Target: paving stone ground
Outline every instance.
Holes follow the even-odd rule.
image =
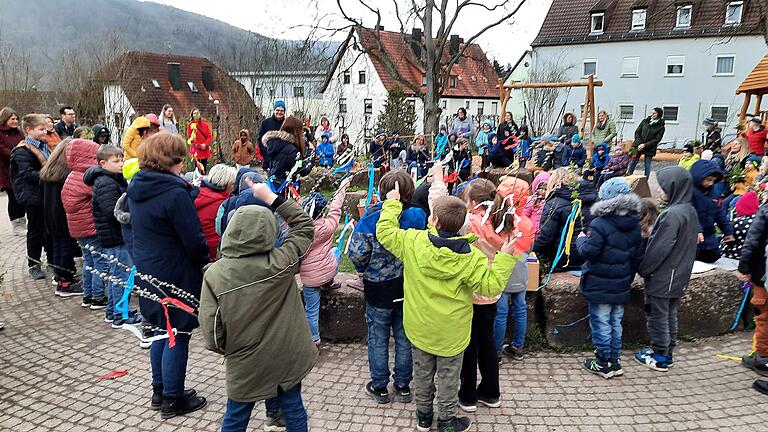
[[[204,350],[199,334],[193,337],[186,384],[209,399],[209,405],[197,413],[165,421],[149,409],[150,379],[148,352],[139,348],[136,339],[124,330],[113,330],[101,320],[101,313],[82,309],[77,299],[59,299],[48,281],[31,281],[26,274],[24,238],[11,236],[6,219],[0,222],[0,271],[5,275],[0,292],[0,317],[6,320],[6,328],[0,332],[0,431],[216,431],[225,408],[224,368],[218,355]],[[624,353],[625,376],[607,381],[581,371],[579,364],[585,353],[564,354],[534,353],[521,362],[503,364],[500,376],[503,404],[499,409],[480,408],[471,416],[477,431],[768,431],[767,398],[750,389],[754,374],[735,361],[718,358],[717,354],[741,355],[751,344],[747,333],[681,344],[674,369],[665,374],[647,370],[629,361],[630,351]],[[377,405],[362,391],[368,375],[365,345],[361,344],[326,344],[316,367],[303,383],[304,395],[312,431],[389,431],[414,430],[414,406],[400,403]],[[115,380],[96,382],[98,376],[127,368],[129,375]],[[263,409],[256,409],[249,430],[262,430],[264,416]]]

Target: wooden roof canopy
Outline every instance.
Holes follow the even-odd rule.
[[[756,96],[756,103],[753,111],[750,111],[749,115],[761,117],[764,121],[768,120],[768,112],[761,111],[761,106],[763,95],[768,93],[768,55],[767,53],[747,76],[737,89],[735,94],[746,94],[741,108],[739,117],[742,124],[746,119],[753,95]]]

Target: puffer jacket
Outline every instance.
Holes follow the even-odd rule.
[[[40,181],[40,171],[46,162],[47,158],[46,154],[34,145],[22,140],[12,151],[10,159],[10,173],[16,200],[23,206],[43,206],[42,189],[43,189]]]
[[[576,245],[580,255],[586,261],[582,266],[581,291],[590,303],[620,305],[629,301],[631,285],[642,257],[641,246],[643,241],[640,230],[639,215],[641,200],[635,193],[619,194],[614,198],[595,203],[590,210],[595,218],[590,223],[586,236],[577,238]]]
[[[534,228],[534,234],[539,234],[541,217],[545,203],[545,198],[540,198],[537,192],[541,184],[546,185],[551,175],[548,172],[540,172],[534,179],[532,186],[532,192],[525,204],[523,212],[524,215],[532,220]]]
[[[559,127],[557,137],[558,139],[563,138],[566,145],[570,145],[573,135],[579,134],[579,127],[575,123],[577,118],[571,113],[566,113],[563,117],[563,124]],[[567,122],[566,120],[568,116],[572,116],[573,120],[572,122]]]
[[[261,140],[266,147],[269,157],[268,177],[274,176],[273,184],[277,186],[281,185],[287,178],[287,176],[294,166],[299,156],[299,149],[294,136],[289,133],[282,131],[272,131],[266,133]]]
[[[750,152],[758,156],[762,156],[765,155],[765,148],[768,137],[768,131],[765,126],[761,126],[759,130],[755,131],[752,129],[742,133],[741,136],[747,140],[749,146]]]
[[[586,160],[586,151],[583,145],[581,144],[575,148],[569,144],[564,148],[563,155],[563,161],[562,159],[563,166],[569,166],[570,164],[574,164],[581,169],[584,165]]]
[[[62,192],[62,200],[67,216],[71,236],[76,239],[95,236],[97,235],[96,227],[94,219],[92,202],[93,188],[85,184],[83,180],[85,171],[96,163],[96,154],[100,146],[91,140],[75,139],[69,145],[66,150],[67,163],[71,171],[66,180]]]
[[[508,177],[498,185],[497,192],[506,197],[514,196],[513,203],[517,220],[515,228],[515,235],[517,238],[515,245],[516,255],[520,255],[521,260],[516,263],[512,273],[505,287],[504,293],[518,293],[526,290],[528,286],[528,270],[527,259],[535,241],[536,233],[533,221],[529,217],[525,215],[525,207],[530,197],[530,191],[527,182],[521,179],[512,177]]]
[[[592,166],[598,174],[609,164],[611,157],[607,152],[606,145],[599,144],[595,147],[595,151],[592,158]],[[604,151],[602,156],[596,151],[602,147]]]
[[[759,286],[765,286],[766,272],[766,246],[768,242],[768,203],[760,206],[748,231],[741,250],[741,254],[738,267],[738,271],[746,275],[750,275],[752,283]]]
[[[712,188],[705,189],[701,186],[701,182],[708,176],[713,175],[723,178],[723,174],[717,164],[708,160],[699,160],[692,165],[690,170],[693,182],[692,204],[696,210],[699,222],[698,228],[698,232],[704,234],[704,241],[698,244],[698,248],[704,250],[711,250],[719,248],[719,240],[717,237],[717,228],[719,228],[724,235],[733,235],[733,228],[717,198],[712,195]]]
[[[329,143],[331,142],[327,140],[319,144],[317,148],[317,154],[319,157],[319,166],[324,167],[329,167],[333,166],[333,159],[334,151],[333,144]]]
[[[337,272],[338,265],[335,256],[331,250],[334,234],[339,225],[346,190],[339,190],[329,205],[329,212],[327,216],[314,221],[314,238],[312,244],[302,262],[300,270],[301,281],[306,287],[319,287],[333,280]]]
[[[124,244],[121,225],[115,217],[114,212],[118,199],[126,192],[127,182],[121,173],[113,173],[97,165],[90,168],[85,172],[83,179],[84,184],[93,187],[92,212],[100,245],[105,248],[117,247]]]
[[[124,159],[137,158],[140,144],[141,144],[142,138],[139,134],[138,129],[143,128],[149,128],[151,124],[147,118],[142,116],[135,118],[122,140],[122,146],[124,153]]]
[[[662,118],[651,125],[651,118],[647,117],[640,123],[635,132],[635,139],[633,143],[633,148],[640,154],[653,157],[657,154],[658,145],[662,140],[665,130],[665,120]],[[640,144],[644,144],[645,146],[641,152],[637,150]]]
[[[229,194],[226,190],[218,187],[203,179],[200,186],[200,192],[196,198],[194,203],[209,250],[211,261],[215,261],[221,238],[216,231],[216,218],[218,210],[222,203],[228,198]]]

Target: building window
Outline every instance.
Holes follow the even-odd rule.
[[[477,104],[477,116],[481,116],[484,115],[484,102],[480,101]]]
[[[262,88],[260,87],[255,87],[254,90],[254,96],[261,96],[262,90]]]
[[[587,59],[583,60],[583,75],[584,77],[588,77],[590,75],[596,75],[597,69],[597,60],[595,59]]]
[[[426,75],[422,75],[422,84],[420,85],[425,86],[427,85],[427,79]]]
[[[414,115],[416,110],[415,109],[415,99],[408,99],[406,102],[408,107],[409,113],[412,115]]]
[[[447,101],[445,100],[441,100],[440,102],[441,110],[444,111],[447,109]]]
[[[159,81],[154,79],[152,80],[151,81],[154,88],[159,89],[161,88],[160,83],[158,82]]]
[[[343,72],[343,84],[350,84],[351,80],[351,72],[348,70]]]
[[[604,30],[604,13],[593,13],[591,16],[591,25],[590,30],[591,34],[602,34]]]
[[[668,56],[666,64],[666,76],[671,77],[679,77],[683,76],[684,68],[685,56]]]
[[[187,84],[191,92],[196,93],[198,93],[198,90],[195,84],[191,81],[190,80]]]
[[[727,4],[726,10],[725,21],[725,25],[738,25],[741,23],[743,6],[743,1],[732,2]]]
[[[339,113],[342,114],[347,113],[347,102],[346,98],[340,98],[339,101]]]
[[[663,107],[664,119],[666,123],[678,123],[679,106],[675,105],[665,105]]]
[[[296,97],[304,97],[304,87],[302,86],[295,86],[293,89],[293,96]]]
[[[639,57],[626,57],[623,59],[622,66],[621,77],[625,78],[629,77],[633,77],[635,78],[639,76]]]
[[[468,110],[469,110],[471,106],[471,102],[470,100],[466,100],[465,103],[465,109]]]
[[[372,114],[373,112],[373,110],[372,99],[364,99],[364,114]]]
[[[688,28],[691,26],[692,16],[692,5],[687,5],[683,6],[677,6],[676,23],[676,28]]]
[[[620,112],[619,119],[620,121],[629,122],[634,122],[634,105],[626,104],[624,105],[619,105]]]
[[[496,115],[498,114],[498,102],[492,102],[491,110],[492,110],[491,114]]]
[[[716,67],[715,76],[734,76],[734,61],[735,59],[733,55],[718,55],[716,58]]]
[[[365,84],[366,82],[366,72],[364,71],[359,71],[359,84]]]
[[[455,76],[452,76],[451,75],[449,84],[450,88],[456,88],[456,84],[457,80]]]
[[[634,9],[632,12],[632,16],[631,31],[640,31],[645,30],[647,9]]]
[[[727,106],[711,106],[711,115],[710,117],[719,123],[727,123],[728,119],[728,115],[729,107]]]

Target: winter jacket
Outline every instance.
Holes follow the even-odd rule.
[[[750,152],[758,156],[765,156],[765,150],[766,142],[768,138],[768,130],[762,125],[758,131],[750,130],[741,134],[747,141],[749,146]]]
[[[564,148],[563,155],[563,166],[568,166],[571,164],[575,164],[578,168],[583,168],[586,160],[586,150],[582,144],[575,148],[569,144]]]
[[[538,235],[540,228],[540,221],[545,203],[545,199],[540,198],[537,192],[542,182],[545,186],[551,176],[548,172],[542,172],[537,174],[532,184],[531,193],[527,200],[523,209],[523,214],[533,222],[534,235]]]
[[[642,151],[638,151],[638,154],[641,154],[652,157],[656,155],[658,146],[662,139],[665,131],[665,122],[663,118],[659,119],[656,123],[652,124],[650,122],[651,118],[647,117],[640,123],[635,132],[635,138],[632,146],[636,151],[640,144],[646,144]]]
[[[333,157],[334,153],[334,147],[327,139],[325,143],[321,142],[318,146],[316,151],[319,158],[319,165],[322,167],[332,167],[334,163]]]
[[[122,173],[112,173],[97,165],[88,169],[85,173],[83,181],[86,185],[93,187],[92,210],[98,238],[100,245],[105,248],[117,247],[124,244],[121,225],[115,217],[114,212],[117,201],[126,191],[127,183]]]
[[[43,181],[43,201],[45,229],[48,234],[57,239],[66,238],[70,238],[66,214],[63,205],[61,197],[61,193],[64,183],[51,181]]]
[[[465,150],[461,150],[457,144],[452,149],[453,154],[452,159],[449,165],[453,171],[459,170],[459,178],[465,181],[471,177],[472,171],[472,155],[468,145]]]
[[[511,293],[518,293],[526,290],[528,286],[528,275],[527,258],[532,248],[536,235],[534,224],[529,217],[525,215],[524,208],[529,199],[530,187],[526,181],[515,177],[508,177],[500,183],[496,191],[506,197],[514,196],[513,204],[515,208],[516,219],[515,228],[515,237],[516,235],[515,249],[516,255],[519,255],[520,260],[516,263],[513,271],[505,287],[504,292]]]
[[[194,205],[192,195],[193,187],[181,177],[174,174],[149,170],[141,170],[133,178],[127,190],[133,236],[133,259],[138,272],[154,276],[159,280],[172,284],[196,298],[200,298],[202,279],[202,267],[209,262],[208,249]],[[140,296],[139,303],[144,322],[166,329],[166,319],[161,303]],[[180,309],[168,307],[171,326],[181,331],[190,331],[199,326],[197,317]],[[162,293],[144,281],[137,281],[137,285],[163,298]],[[177,295],[165,290],[169,297],[183,301]]]
[[[453,357],[464,351],[469,344],[473,311],[472,302],[472,292],[488,297],[499,295],[503,291],[518,258],[505,253],[497,253],[490,267],[486,255],[469,244],[478,238],[472,234],[460,237],[430,228],[430,230],[402,229],[398,227],[398,217],[402,211],[402,203],[396,200],[388,200],[384,202],[380,220],[376,226],[376,237],[381,239],[382,245],[395,257],[406,264],[404,270],[404,285],[403,324],[407,337],[414,347],[430,354],[442,357]]]
[[[510,124],[505,121],[498,126],[497,132],[497,136],[499,137],[499,141],[501,142],[513,136],[517,136],[519,132],[518,126],[513,120]]]
[[[62,139],[73,136],[75,130],[81,125],[74,123],[68,126],[61,120],[56,122],[54,126],[54,130],[59,136]]]
[[[732,259],[739,260],[741,256],[741,251],[751,225],[755,219],[755,215],[750,215],[748,216],[741,216],[734,218],[732,222],[735,241],[731,242],[727,242],[721,241],[720,248],[723,256]]]
[[[722,143],[721,128],[717,127],[713,127],[704,131],[704,149],[713,151],[713,153],[718,153],[721,151]]]
[[[678,166],[682,167],[686,169],[690,170],[694,163],[700,160],[700,156],[696,154],[694,154],[690,156],[683,156],[679,161]]]
[[[419,150],[415,150],[413,146],[408,146],[406,154],[406,160],[408,164],[415,163],[420,166],[424,167],[426,163],[430,159],[428,154],[426,148],[423,147]]]
[[[381,143],[375,138],[370,141],[369,150],[370,156],[375,168],[380,168],[385,161],[386,157],[387,150],[385,146],[386,142]]]
[[[557,136],[558,140],[561,138],[564,138],[564,144],[570,145],[573,135],[579,134],[579,127],[574,124],[576,120],[572,113],[566,113],[563,117],[563,123],[559,128]],[[566,122],[566,118],[572,115],[574,123],[570,123]]]
[[[746,275],[750,275],[752,283],[759,286],[765,286],[766,260],[766,247],[768,240],[768,205],[764,204],[760,206],[748,231],[741,250],[741,254],[738,267],[738,271]]]
[[[234,141],[232,145],[232,156],[234,161],[237,165],[248,166],[252,163],[254,159],[261,160],[262,158],[260,153],[256,151],[256,148],[250,138],[250,134],[248,129],[242,129],[239,134],[246,133],[246,140],[244,142],[239,138]]]
[[[551,262],[555,259],[563,230],[567,229],[566,222],[572,211],[574,187],[567,185],[554,191],[548,196],[542,213],[539,232],[534,244],[533,250],[539,257]],[[581,266],[583,260],[575,246],[575,242],[578,234],[586,229],[590,222],[592,217],[590,209],[598,197],[592,184],[586,181],[579,181],[577,196],[582,201],[580,214],[576,216],[573,234],[571,242],[571,254],[569,260],[564,254],[555,265],[558,270],[577,268]],[[564,267],[568,261],[568,268]]]
[[[273,115],[261,121],[258,138],[257,136],[256,142],[259,147],[260,152],[264,159],[264,166],[268,167],[271,161],[269,159],[269,155],[266,143],[263,139],[265,134],[272,131],[279,131],[281,128],[284,120],[279,120]]]
[[[559,168],[564,166],[563,162],[566,150],[566,147],[571,147],[561,142],[555,143],[553,158],[553,169]]]
[[[497,137],[497,144],[493,144],[490,139],[488,144],[489,148],[489,154],[493,159],[505,162],[502,164],[505,168],[510,165],[514,159],[516,151],[520,143],[515,141],[517,138],[510,137],[503,140],[497,135],[493,135]]]
[[[604,143],[608,146],[610,146],[612,141],[616,138],[617,134],[617,130],[614,122],[608,119],[605,125],[602,126],[602,130],[600,124],[596,125],[592,130],[591,141],[596,144]]]
[[[475,132],[474,127],[469,117],[465,117],[462,121],[457,115],[453,120],[451,124],[450,133],[456,134],[459,138],[463,137],[467,139],[471,144],[473,141],[473,137]]]
[[[10,175],[10,159],[12,150],[21,142],[24,141],[24,134],[17,128],[8,128],[4,126],[0,126],[0,190],[11,189],[13,188]]]
[[[485,155],[489,153],[489,135],[492,131],[492,129],[487,132],[482,128],[477,132],[475,140],[475,147],[479,156]]]
[[[313,343],[295,277],[300,259],[309,248],[313,237],[312,221],[295,202],[277,198],[273,204],[290,225],[290,234],[284,245],[278,249],[273,247],[277,229],[271,210],[257,206],[243,207],[236,212],[231,226],[222,239],[221,258],[208,269],[203,280],[200,307],[200,321],[206,348],[224,355],[227,397],[239,402],[253,402],[276,397],[279,389],[290,389],[298,384],[308,375],[318,358],[318,352]]]
[[[138,152],[142,139],[139,133],[138,129],[143,128],[149,128],[151,125],[150,121],[145,116],[140,116],[135,118],[122,140],[122,146],[124,153],[124,159],[134,158],[138,158]]]
[[[609,154],[606,152],[603,153],[602,156],[596,151],[595,151],[592,158],[592,167],[596,170],[595,172],[599,174],[609,163],[611,158]],[[601,145],[599,143],[595,150],[600,149]],[[603,149],[605,150],[605,146],[603,145]]]
[[[611,156],[608,162],[603,171],[605,173],[614,173],[619,175],[623,175],[625,174],[629,164],[629,157],[625,154],[620,155],[615,155]]]
[[[733,235],[733,227],[728,219],[717,198],[712,196],[711,189],[705,189],[701,187],[701,182],[707,177],[711,175],[719,175],[722,179],[723,173],[713,161],[701,160],[693,164],[690,171],[693,183],[692,202],[698,216],[698,233],[704,234],[704,241],[698,244],[699,249],[706,250],[719,249],[719,240],[717,237],[717,228],[719,228],[724,235]]]
[[[401,151],[405,150],[411,146],[406,146],[405,142],[400,138],[396,139],[392,139],[385,141],[384,145],[385,151],[389,156],[390,158],[394,159],[398,157]]]
[[[556,149],[552,148],[543,147],[538,150],[535,162],[536,166],[540,167],[545,171],[549,171],[555,168],[555,150]]]
[[[47,131],[45,140],[51,152],[55,149],[56,145],[62,141],[62,138],[55,131]]]
[[[310,287],[319,287],[333,280],[337,272],[338,264],[335,256],[331,249],[334,235],[339,225],[339,220],[342,214],[342,206],[344,202],[345,191],[338,191],[329,205],[329,214],[323,218],[319,218],[314,221],[314,238],[311,246],[302,261],[300,269],[301,280],[304,285]]]
[[[366,209],[365,213],[356,226],[349,242],[349,257],[358,272],[363,274],[364,292],[366,301],[375,307],[390,308],[397,305],[395,302],[403,298],[403,263],[392,255],[379,241],[376,232],[376,226],[382,214],[382,203],[378,203]],[[409,207],[404,210],[400,216],[400,228],[405,229],[412,228],[422,230],[426,228],[426,216],[422,209],[415,207]]]
[[[187,135],[190,141],[190,155],[196,155],[198,160],[208,160],[211,156],[211,151],[212,135],[210,127],[204,120],[191,120],[187,127]]]
[[[272,131],[266,133],[262,139],[263,144],[267,147],[267,153],[269,157],[268,177],[274,176],[274,183],[277,187],[286,179],[289,172],[291,171],[299,157],[299,149],[297,145],[295,137],[291,134],[283,131]]]
[[[48,156],[46,144],[29,139],[20,142],[11,152],[10,159],[10,174],[13,187],[13,192],[16,199],[22,206],[43,206],[42,193],[42,187],[40,181],[40,171],[46,162]]]
[[[642,240],[639,219],[641,200],[635,193],[619,194],[614,198],[595,203],[591,209],[594,218],[590,224],[586,236],[577,238],[576,245],[579,253],[584,260],[580,285],[581,291],[590,303],[621,305],[628,302],[630,297],[630,288],[642,256],[641,248]]]
[[[107,136],[107,140],[104,144],[110,144],[110,134],[109,129],[102,124],[96,123],[91,128],[93,135],[93,141],[98,144],[102,145],[98,139],[99,135]],[[50,148],[50,143],[49,146]]]
[[[72,140],[66,150],[67,163],[71,171],[66,180],[62,192],[62,199],[67,216],[71,236],[76,239],[95,236],[97,235],[93,212],[92,197],[93,188],[83,182],[85,171],[96,164],[96,154],[100,146],[93,141],[81,139]]]
[[[645,295],[664,298],[680,298],[690,279],[697,250],[698,219],[694,208],[691,204],[693,183],[690,173],[681,167],[672,166],[663,168],[656,173],[659,185],[668,197],[667,206],[660,214],[647,241],[645,252],[637,272],[645,278]]]
[[[224,200],[228,198],[229,194],[226,190],[212,184],[204,179],[201,183],[199,193],[195,199],[194,204],[209,251],[210,261],[215,261],[217,256],[217,252],[220,242],[220,237],[216,230],[216,218],[218,210]]]

